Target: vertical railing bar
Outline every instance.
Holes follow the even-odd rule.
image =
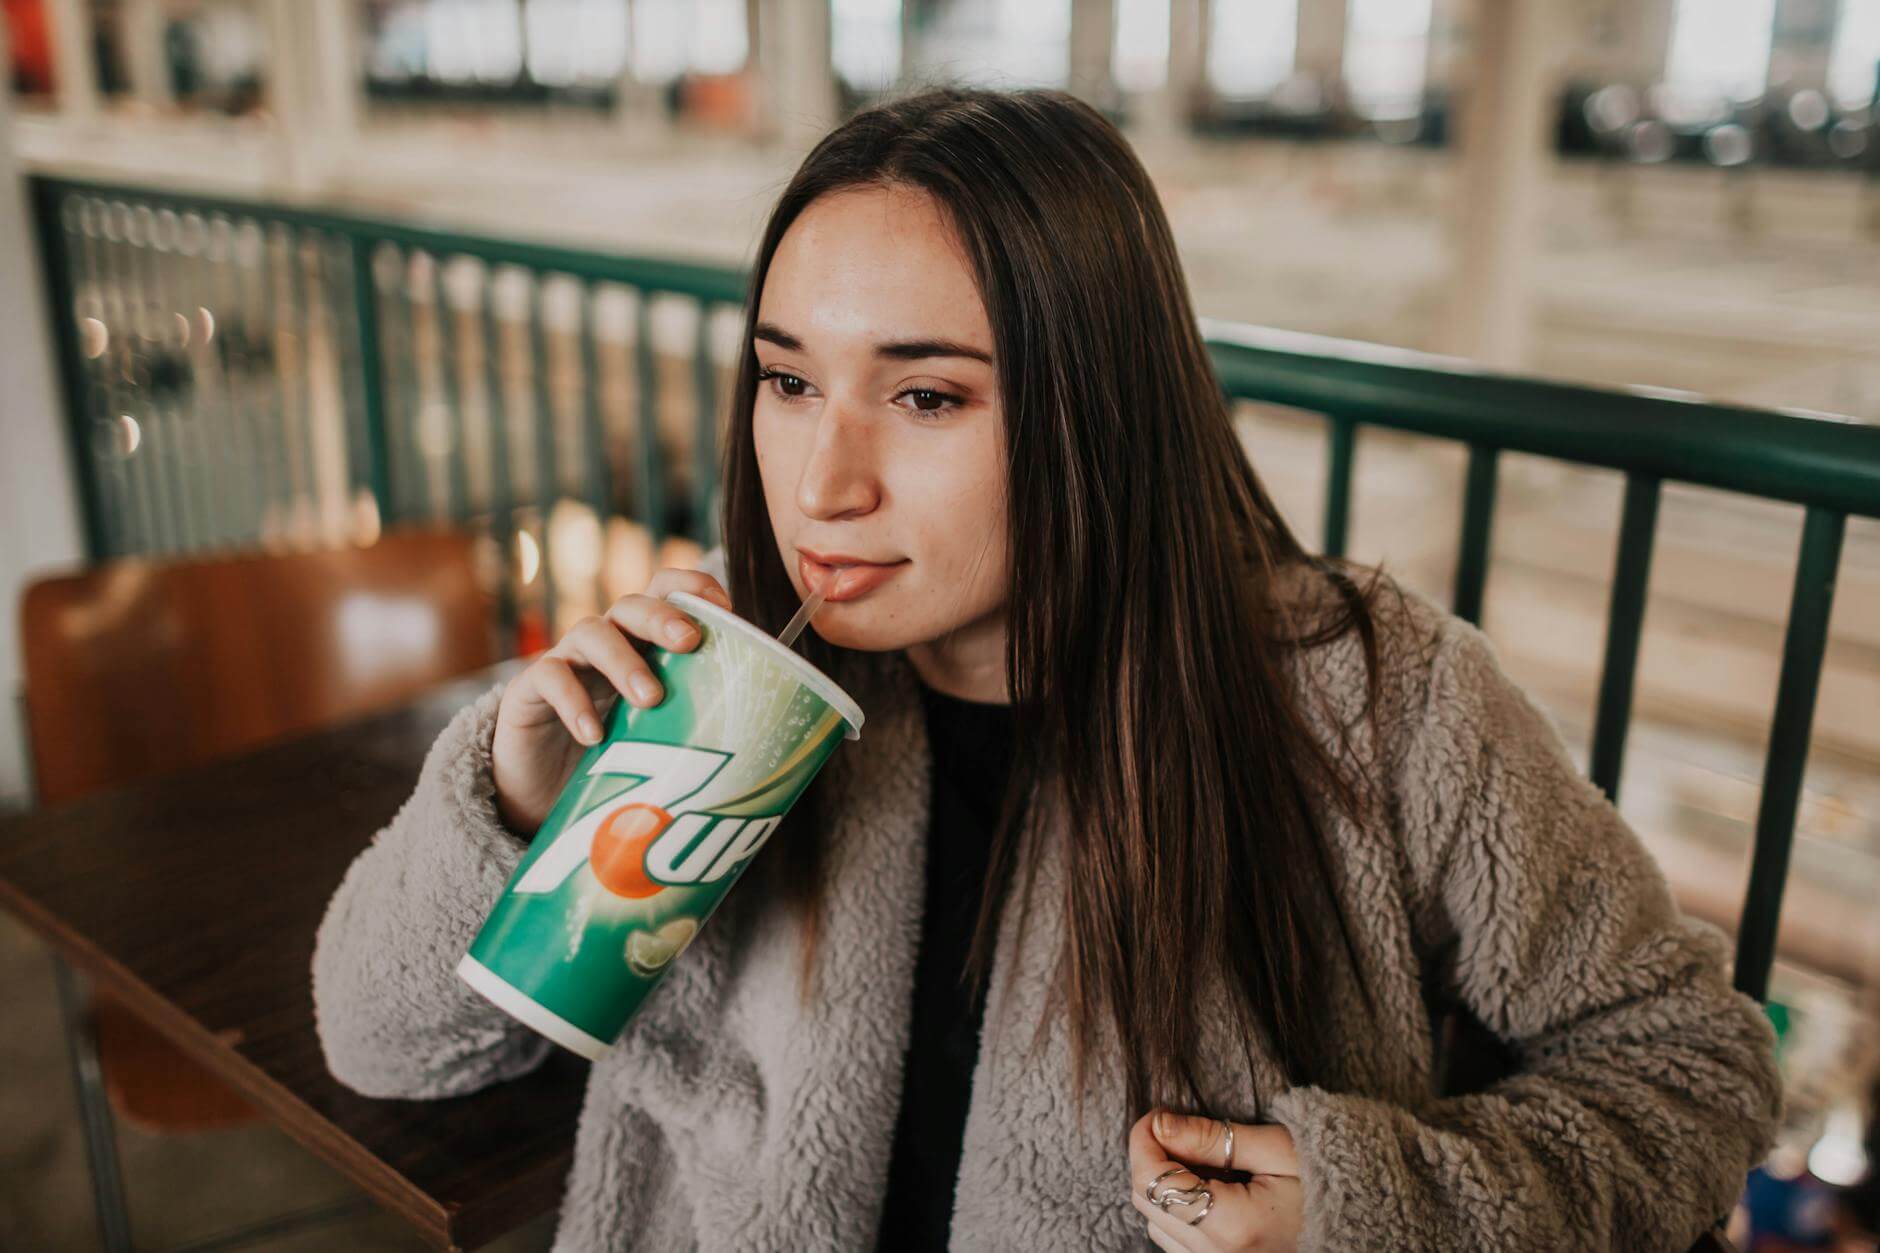
[[[151,310],[155,303],[154,281],[148,278],[150,242],[147,236],[141,244],[133,240],[130,225],[140,208],[147,212],[148,206],[127,207],[124,232],[125,272],[133,278],[133,300],[136,338],[143,343],[145,356],[151,368],[146,369],[138,403],[144,414],[144,437],[150,447],[154,486],[153,497],[162,528],[163,552],[182,552],[191,547],[181,488],[175,464],[175,425],[158,400],[154,384],[156,358],[151,348],[160,341],[145,332],[151,330]],[[131,387],[138,390],[138,379],[133,375]]]
[[[600,378],[596,340],[599,332],[597,306],[598,286],[590,279],[579,288],[580,310],[575,332],[579,338],[582,379],[584,442],[584,491],[602,534],[604,552],[606,528],[612,512],[611,469],[608,459],[608,447],[600,407]],[[597,564],[594,574],[596,602],[604,608],[608,604],[605,559]]]
[[[638,504],[642,522],[651,536],[656,551],[666,536],[666,520],[663,489],[664,477],[659,441],[657,363],[652,332],[652,291],[642,288],[637,290],[635,345],[636,376],[638,399],[637,429],[638,435]]]
[[[486,262],[483,298],[486,418],[489,428],[491,487],[491,529],[499,553],[498,612],[503,655],[513,655],[516,645],[517,605],[512,573],[514,568],[514,508],[509,470],[511,435],[502,374],[502,338],[497,311],[497,271]]]
[[[351,237],[341,233],[329,232],[323,234],[320,261],[323,283],[330,294],[329,302],[332,349],[341,384],[342,408],[342,435],[345,442],[345,505],[348,533],[356,540],[360,533],[356,514],[362,488],[367,488],[370,472],[366,433],[364,368],[358,322],[358,296],[353,288],[358,276],[353,266]]]
[[[381,337],[380,312],[381,289],[375,265],[377,241],[357,233],[347,238],[352,277],[355,344],[360,369],[362,442],[361,453],[365,469],[364,482],[375,499],[381,531],[397,521],[391,479],[391,454],[388,441],[384,344]]]
[[[226,217],[228,253],[217,287],[223,315],[221,358],[241,447],[240,460],[248,469],[237,477],[244,483],[248,539],[258,543],[267,507],[265,474],[266,458],[263,407],[256,394],[254,350],[256,327],[243,260],[243,223],[232,217]]]
[[[153,452],[147,419],[131,412],[140,406],[132,377],[134,362],[133,347],[135,338],[118,242],[111,237],[113,206],[102,199],[94,202],[97,231],[98,282],[111,336],[102,363],[111,392],[114,421],[126,417],[138,422],[139,450],[125,465],[126,484],[139,535],[138,552],[161,552],[163,547]]]
[[[697,317],[694,350],[695,421],[692,526],[692,537],[708,551],[721,541],[714,514],[719,480],[718,450],[717,371],[712,342],[712,323],[715,305],[700,298],[696,301]]]
[[[1784,644],[1783,657],[1757,819],[1751,868],[1738,934],[1735,973],[1735,987],[1759,1001],[1764,999],[1777,949],[1780,911],[1801,795],[1816,700],[1826,648],[1836,576],[1845,529],[1846,514],[1816,506],[1806,512]]]
[[[275,485],[280,512],[276,517],[284,538],[293,539],[293,522],[298,500],[293,404],[289,381],[284,329],[281,263],[281,238],[288,229],[273,223],[262,224],[263,237],[262,266],[265,306],[268,312],[268,330],[273,369],[272,398],[275,409],[273,428],[273,456]]]
[[[1488,445],[1470,444],[1463,521],[1454,593],[1453,613],[1478,626],[1481,622],[1489,558],[1491,531],[1496,489],[1498,449]]]
[[[1329,459],[1323,525],[1323,551],[1326,556],[1343,557],[1347,552],[1356,430],[1355,419],[1333,414],[1329,420]]]
[[[470,505],[467,469],[467,458],[456,330],[447,284],[447,259],[440,254],[433,254],[432,313],[438,357],[438,368],[447,418],[450,447],[448,488],[449,492],[448,510],[453,523],[461,524],[468,515]]]
[[[160,244],[166,214],[180,230],[180,218],[172,210],[153,211],[149,260],[158,307],[159,342],[174,363],[176,388],[172,395],[173,431],[178,452],[183,514],[191,533],[191,550],[203,551],[215,543],[211,498],[214,487],[204,452],[205,439],[196,416],[195,399],[198,391],[193,358],[173,330],[180,311],[180,236]]]
[[[157,553],[171,553],[180,547],[178,528],[169,493],[168,429],[147,385],[149,371],[140,364],[144,359],[146,308],[136,248],[131,238],[132,208],[124,203],[117,259],[118,282],[124,304],[125,348],[125,386],[127,406],[140,422],[151,530]]]
[[[211,399],[219,399],[219,378],[212,376],[210,343],[204,339],[204,324],[196,314],[209,303],[206,291],[209,237],[206,218],[195,210],[178,211],[172,267],[175,277],[175,310],[184,327],[191,385],[190,421],[201,458],[208,527],[208,544],[223,551],[239,546],[243,539],[231,511],[232,478],[227,432],[221,428],[221,404],[211,405]],[[200,234],[192,242],[191,219],[199,224]]]
[[[545,322],[544,292],[547,276],[538,270],[531,273],[530,321],[534,431],[536,438],[536,468],[538,577],[542,580],[542,597],[545,637],[552,644],[556,638],[556,594],[551,565],[551,513],[559,494],[559,467],[556,417],[552,404],[549,371],[549,353]]]
[[[1646,607],[1661,482],[1655,475],[1628,474],[1617,549],[1589,772],[1593,782],[1616,804],[1634,692],[1636,667]]]
[[[388,320],[393,326],[393,344],[387,359],[394,364],[397,406],[388,408],[391,456],[390,473],[397,517],[401,519],[431,514],[428,478],[419,452],[418,437],[421,397],[416,375],[416,336],[411,294],[412,252],[402,245],[393,245],[392,254],[396,261],[395,278],[391,287]]]
[[[292,381],[295,387],[294,403],[298,421],[293,459],[295,469],[296,517],[318,518],[318,488],[312,351],[313,329],[312,313],[307,295],[302,233],[298,226],[288,224],[284,227],[287,305],[285,310],[295,345],[294,364],[298,377]],[[306,536],[302,533],[296,538],[305,543]]]
[[[222,459],[229,468],[227,487],[231,494],[231,534],[240,544],[251,545],[258,536],[259,513],[255,506],[257,499],[254,477],[243,469],[253,458],[252,424],[239,395],[236,370],[237,328],[245,329],[243,320],[236,316],[238,306],[231,280],[237,272],[235,223],[218,214],[204,216],[204,295],[214,323],[213,337],[203,346],[215,367],[225,446]],[[217,258],[218,228],[226,228],[224,253]]]
[[[108,462],[99,457],[96,434],[104,423],[112,429],[111,449],[117,449],[117,420],[109,360],[110,341],[119,333],[108,321],[96,265],[89,204],[76,195],[56,196],[43,185],[35,185],[35,226],[41,235],[41,254],[45,261],[46,293],[66,411],[66,428],[86,523],[87,554],[92,561],[132,551],[129,522],[132,507],[128,490],[127,459],[111,451]],[[96,360],[86,356],[77,333],[78,302],[77,291],[80,281],[89,290],[88,307],[106,329],[106,349]],[[51,231],[60,232],[56,245],[46,237]]]

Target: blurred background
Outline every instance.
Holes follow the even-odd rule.
[[[32,805],[13,602],[34,573],[88,561],[373,544],[390,526],[428,521],[473,533],[502,653],[532,652],[666,563],[690,561],[714,534],[713,459],[748,261],[769,205],[809,145],[840,118],[884,95],[938,82],[1066,87],[1118,121],[1157,181],[1206,318],[1469,359],[1479,368],[1867,423],[1880,419],[1880,0],[3,0],[10,86],[0,105],[0,567],[10,609],[0,633],[0,809]],[[1668,482],[1661,496],[1621,803],[1690,911],[1733,931],[1742,904],[1804,511],[1798,505]],[[1847,518],[1770,997],[1790,1086],[1790,1121],[1771,1175],[1811,1205],[1868,1169],[1861,1138],[1880,1031],[1880,523]],[[1511,453],[1502,457],[1482,621],[1512,674],[1544,703],[1583,764],[1594,723],[1624,475]],[[26,1131],[0,1144],[0,1246],[87,1247],[90,1203],[70,1110],[45,1095],[64,1082],[45,958],[23,927],[0,915],[0,971],[13,1012],[0,1034],[0,1123]],[[1382,429],[1355,456],[1346,550],[1445,600],[1456,577],[1468,449]],[[188,1168],[126,1130],[127,1169],[167,1180],[136,1214],[140,1236],[173,1244],[247,1211],[337,1190],[322,1168],[265,1128],[215,1141],[216,1169]],[[1315,414],[1239,402],[1244,445],[1307,541],[1326,542],[1328,427]],[[365,1217],[291,1247],[406,1247],[391,1223]]]

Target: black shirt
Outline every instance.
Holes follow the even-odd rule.
[[[947,1244],[965,1120],[984,1007],[984,996],[970,997],[961,982],[984,889],[992,839],[1009,774],[1012,745],[1011,706],[966,701],[920,685],[933,765],[924,911],[915,976],[911,1035],[878,1242],[880,1250],[944,1250]]]

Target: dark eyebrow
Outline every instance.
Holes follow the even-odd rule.
[[[874,353],[879,357],[906,361],[944,357],[954,357],[975,360],[991,366],[994,361],[989,354],[969,345],[955,341],[929,338],[910,340],[877,342]],[[771,322],[759,321],[753,330],[756,339],[772,343],[788,351],[804,352],[802,341]]]

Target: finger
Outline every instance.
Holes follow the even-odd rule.
[[[621,597],[609,607],[605,617],[633,636],[675,651],[687,651],[699,644],[700,636],[691,619],[681,610],[649,595],[640,594]]]
[[[685,591],[710,600],[728,610],[732,608],[728,592],[716,578],[702,571],[668,567],[657,572],[649,582],[644,594],[662,600],[670,591]]]
[[[1191,1253],[1211,1253],[1217,1246],[1209,1234],[1202,1231],[1202,1226],[1211,1225],[1218,1212],[1218,1201],[1201,1226],[1191,1225],[1188,1220],[1192,1213],[1184,1213],[1181,1206],[1171,1206],[1170,1212],[1165,1212],[1138,1193],[1132,1196],[1131,1204],[1146,1219],[1149,1237],[1161,1247]]]
[[[1220,1167],[1224,1165],[1259,1175],[1299,1176],[1300,1168],[1290,1133],[1281,1126],[1233,1123],[1232,1161],[1224,1162],[1227,1139],[1223,1120],[1158,1110],[1152,1115],[1151,1130],[1162,1151],[1170,1158],[1192,1164]]]
[[[1184,1253],[1183,1246],[1175,1242],[1173,1238],[1151,1223],[1147,1228],[1146,1233],[1151,1243],[1161,1249],[1166,1250],[1170,1253]]]
[[[1170,1160],[1150,1128],[1150,1116],[1146,1115],[1134,1124],[1129,1135],[1129,1155],[1133,1194],[1140,1196],[1155,1178],[1171,1167],[1185,1164]],[[1192,1187],[1201,1182],[1200,1177],[1184,1167],[1182,1173],[1171,1175],[1163,1181],[1164,1185],[1179,1187]]]
[[[592,745],[599,741],[602,732],[600,720],[588,692],[565,659],[546,654],[530,667],[535,671],[535,686],[542,699],[551,706],[572,735],[582,743]]]
[[[602,675],[614,689],[636,706],[655,706],[663,698],[662,686],[643,657],[621,632],[620,628],[608,619],[592,617],[577,623],[551,652],[585,664]]]

